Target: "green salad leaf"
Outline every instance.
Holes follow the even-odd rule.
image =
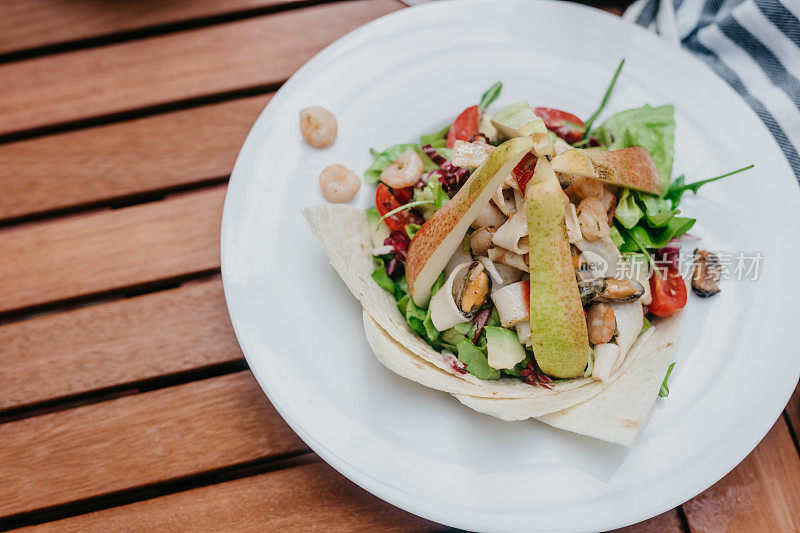
[[[638,205],[635,197],[630,189],[624,189],[618,201],[618,204],[614,216],[615,218],[623,227],[628,229],[632,228],[637,224],[644,214]]]
[[[477,347],[467,338],[463,337],[456,345],[458,359],[465,364],[468,372],[479,379],[488,380],[494,380],[499,379],[501,375],[500,371],[489,366],[487,357],[481,349]]]
[[[501,92],[502,88],[502,83],[498,81],[487,90],[482,96],[480,102],[478,106],[479,111],[483,111],[496,100],[499,96]]]
[[[592,114],[585,124],[585,131],[581,139],[586,139],[589,135],[592,126],[600,114],[607,104],[625,62],[624,57],[620,62],[613,76],[597,110]]]
[[[450,199],[449,195],[445,192],[439,179],[430,179],[425,187],[414,190],[413,199],[414,202],[423,202],[421,201],[433,202],[430,204],[420,204],[423,217],[427,219],[447,203]]]
[[[413,239],[416,233],[420,228],[421,226],[418,224],[412,223],[408,223],[405,227],[406,234],[410,237],[409,238]]]
[[[664,200],[669,200],[672,204],[673,208],[678,206],[684,192],[690,191],[696,195],[699,189],[704,185],[752,168],[755,165],[749,165],[722,175],[707,179],[702,180],[687,184],[685,182],[685,176],[681,175],[672,182],[664,196]]]
[[[645,332],[652,327],[652,325],[650,321],[645,317],[647,316],[643,316],[643,322],[642,327],[640,331],[640,335]]]
[[[677,362],[673,362],[669,366],[659,391],[659,397],[668,397],[669,393],[668,380],[673,369],[676,363]]]
[[[674,155],[674,134],[675,130],[674,109],[672,105],[667,105],[656,107],[646,106],[619,112],[605,120],[592,134],[598,139],[601,145],[609,150],[615,150],[623,148],[637,146],[645,148],[651,155],[657,168],[661,181],[662,191],[666,191],[670,184]]]
[[[650,228],[641,224],[637,225],[630,229],[624,228],[621,224],[615,223],[614,225],[625,242],[618,248],[622,252],[637,252],[648,253],[646,250],[659,249],[667,245],[671,239],[678,238],[688,231],[695,224],[696,219],[674,216],[669,221],[665,227],[659,228]]]
[[[436,132],[431,133],[420,136],[420,146],[424,146],[429,144],[436,148],[442,148],[446,146],[446,137],[450,128],[449,124],[442,129]]]
[[[393,294],[396,294],[396,283],[387,275],[385,268],[385,260],[381,257],[374,257],[374,259],[378,265],[371,275],[372,279],[383,289]]]

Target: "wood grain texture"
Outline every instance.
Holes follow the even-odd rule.
[[[229,321],[220,279],[216,278],[156,293],[34,318],[0,327],[0,351],[3,360],[0,370],[0,410],[17,407],[195,369],[214,364],[240,360],[242,355]]]
[[[17,217],[81,205],[88,205],[156,190],[163,190],[229,175],[239,150],[249,130],[260,112],[269,100],[269,96],[258,96],[103,126],[0,145],[0,160],[3,166],[3,178],[0,182],[0,219]]]
[[[225,187],[215,187],[206,190],[178,195],[161,201],[45,222],[28,224],[0,230],[0,258],[0,311],[7,311],[80,296],[219,268],[219,231]]]
[[[800,531],[800,460],[783,418],[779,418],[775,425],[754,451],[730,473],[712,487],[683,505],[691,533],[746,532],[762,531],[779,532]]]
[[[115,531],[120,532],[156,531],[229,532],[300,531],[350,532],[354,531],[407,532],[441,530],[440,526],[412,515],[378,499],[346,479],[326,464],[319,462],[192,490],[25,529],[20,531],[95,532]]]
[[[249,371],[227,375],[0,425],[3,459],[0,463],[0,516],[14,514],[209,471],[251,461],[304,450],[305,446],[274,410]]]
[[[647,520],[627,527],[614,530],[614,533],[685,533],[680,520],[677,509],[674,509],[667,512]]]
[[[50,46],[71,41],[82,40],[161,25],[172,24],[202,18],[229,14],[241,11],[287,4],[292,0],[117,0],[112,3],[93,0],[3,0],[0,4],[0,53],[7,53],[32,48]]]
[[[379,16],[401,8],[399,0],[357,0],[302,9],[125,43],[0,65],[0,134],[64,123],[182,100],[279,83],[287,78],[316,52],[339,36]]]

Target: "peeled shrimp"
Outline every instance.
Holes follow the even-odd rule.
[[[319,176],[319,183],[323,196],[329,201],[333,203],[346,203],[353,199],[360,187],[361,181],[355,173],[342,165],[338,164],[332,164],[322,170]]]
[[[610,234],[610,229],[607,214],[601,201],[595,197],[588,197],[581,201],[577,209],[578,216],[577,217],[583,238],[589,241],[595,241]]]
[[[318,148],[328,147],[333,144],[337,136],[337,122],[335,116],[327,110],[321,107],[316,106],[303,109],[300,112],[300,126],[301,132],[306,141],[311,145]]]
[[[616,326],[616,322],[614,312],[608,305],[602,303],[598,303],[590,306],[587,311],[587,325],[589,342],[596,345],[609,342],[613,337]]]
[[[401,188],[413,186],[419,182],[424,171],[424,164],[421,158],[417,152],[413,150],[408,150],[400,155],[397,159],[386,167],[381,173],[380,177],[382,182],[392,188]]]

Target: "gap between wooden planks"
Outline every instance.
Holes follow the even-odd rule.
[[[241,99],[107,125],[0,145],[0,159],[3,163],[4,178],[0,182],[0,220],[20,217],[78,206],[90,206],[117,199],[172,189],[226,177],[230,174],[239,150],[258,115],[272,95],[265,95]]]
[[[175,0],[167,2],[160,0],[143,0],[115,2],[112,8],[105,3],[92,0],[75,0],[66,2],[58,0],[3,0],[0,4],[0,55],[33,48],[50,47],[67,42],[71,42],[196,20],[267,8],[279,8],[288,4],[302,4],[308,1],[282,0]]]
[[[0,295],[0,313],[101,293],[206,271],[219,269],[219,233],[225,187],[214,187],[201,191],[176,195],[165,200],[116,210],[111,210],[28,224],[0,230]]]
[[[230,466],[308,450],[274,410],[249,372],[238,373],[199,381],[0,425],[0,438],[3,460],[0,464],[0,516],[7,516],[220,469]]]
[[[434,531],[443,529],[439,525],[417,517],[379,500],[346,479],[326,464],[316,462],[309,464],[204,487],[50,523],[22,530],[27,531],[79,532],[128,531],[132,530],[213,532],[220,531],[308,531],[312,530],[348,532],[361,530],[398,532],[405,531]]]
[[[220,278],[216,276],[208,280],[187,284],[178,288],[47,315],[0,326],[0,344],[4,360],[0,368],[0,412],[42,402],[50,402],[67,397],[156,378],[164,378],[174,374],[242,360],[242,354],[229,321]]]
[[[355,0],[284,12],[272,15],[124,43],[0,65],[0,117],[0,135],[117,114],[212,95],[277,84],[286,79],[318,50],[346,32],[382,15],[402,8],[399,0]]]

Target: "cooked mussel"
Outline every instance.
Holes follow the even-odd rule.
[[[692,278],[692,290],[699,296],[705,298],[710,297],[720,292],[718,285],[720,277],[721,266],[718,257],[714,254],[706,250],[695,249],[694,254],[694,270]]]
[[[602,279],[594,279],[596,280],[584,281],[578,281],[578,287],[580,296],[583,305],[593,301],[603,292],[606,287],[606,281]]]
[[[490,289],[490,279],[484,267],[481,263],[476,261],[471,265],[462,285],[462,289],[457,302],[462,312],[466,315],[473,313],[485,303]]]
[[[611,303],[626,302],[636,300],[644,294],[644,288],[638,281],[627,279],[608,278],[588,281],[580,281],[578,284],[579,292],[582,302],[584,305],[590,302],[607,303]]]
[[[605,278],[606,286],[595,301],[607,303],[618,302],[626,302],[635,300],[641,297],[644,293],[644,287],[637,281],[630,279]]]

